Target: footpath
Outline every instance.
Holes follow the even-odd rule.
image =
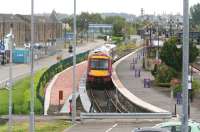
[[[174,113],[174,108],[176,103],[176,99],[173,99],[173,101],[170,97],[170,90],[166,88],[161,88],[155,87],[145,88],[144,85],[144,79],[146,78],[150,78],[148,79],[152,80],[154,79],[150,72],[149,71],[145,71],[142,67],[142,56],[140,53],[136,53],[120,62],[116,69],[117,77],[118,75],[119,79],[124,86],[126,88],[132,93],[139,98],[146,102],[163,109]],[[199,102],[198,100],[194,100],[191,104],[190,109],[190,115],[191,119],[200,122],[200,107]],[[140,69],[140,77],[135,76],[135,70],[131,69],[129,64],[133,62],[133,58],[136,60],[138,57],[136,66],[135,64],[135,69]],[[177,114],[181,115],[182,108],[181,105],[176,105],[177,107]]]

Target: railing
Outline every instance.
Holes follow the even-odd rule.
[[[80,118],[81,120],[88,119],[170,119],[172,117],[171,113],[166,112],[164,113],[82,113],[80,114]]]
[[[45,88],[48,83],[56,74],[73,65],[73,56],[69,57],[53,65],[46,70],[41,77],[40,76],[39,82],[36,88],[36,95],[38,99],[39,99],[42,104],[43,107],[44,103],[44,100]],[[86,59],[87,59],[87,58],[89,51],[87,51],[82,53],[81,53],[77,55],[77,63],[78,63]]]

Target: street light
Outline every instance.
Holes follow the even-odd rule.
[[[188,74],[189,58],[189,8],[189,0],[183,0],[183,57],[182,62],[183,60],[182,66],[183,64],[182,73],[182,87],[183,95],[182,112],[182,118],[181,131],[184,132],[188,132]]]
[[[75,121],[76,117],[76,75],[75,77],[76,73],[76,0],[74,0],[74,18],[73,23],[74,27],[73,25],[74,29],[74,33],[73,37],[74,41],[73,48],[73,85],[72,100],[72,122],[75,123],[76,119]]]
[[[30,67],[31,75],[31,83],[30,90],[31,94],[30,99],[30,132],[34,132],[35,131],[34,112],[34,0],[31,0],[31,49],[30,47],[31,53],[31,69]]]
[[[10,53],[10,57],[9,72],[9,84],[8,82],[9,90],[9,121],[8,125],[9,123],[8,131],[11,132],[12,130],[12,88],[13,84],[12,73],[12,57],[13,43],[13,23],[11,23],[10,28],[9,44]]]
[[[158,38],[157,43],[158,41],[157,46],[156,59],[157,61],[159,58],[159,22],[157,25],[157,40]]]

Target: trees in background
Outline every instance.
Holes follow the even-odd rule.
[[[97,13],[91,13],[91,14],[87,12],[83,12],[79,15],[77,15],[77,30],[78,32],[82,32],[86,31],[89,23],[98,24],[103,24],[101,23],[108,24],[113,24],[113,35],[120,36],[129,35],[137,32],[135,28],[137,25],[139,28],[138,24],[135,26],[135,24],[131,23],[126,21],[125,18],[118,16],[110,16],[102,17],[101,14]],[[69,27],[73,27],[73,18],[72,16],[67,18],[67,23],[71,26]]]
[[[193,31],[200,31],[200,16],[199,18],[200,14],[200,3],[198,3],[194,5],[190,8],[191,17],[190,22],[190,27],[191,27]]]

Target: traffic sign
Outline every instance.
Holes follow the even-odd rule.
[[[5,52],[5,46],[2,40],[0,43],[0,51],[1,53]]]

